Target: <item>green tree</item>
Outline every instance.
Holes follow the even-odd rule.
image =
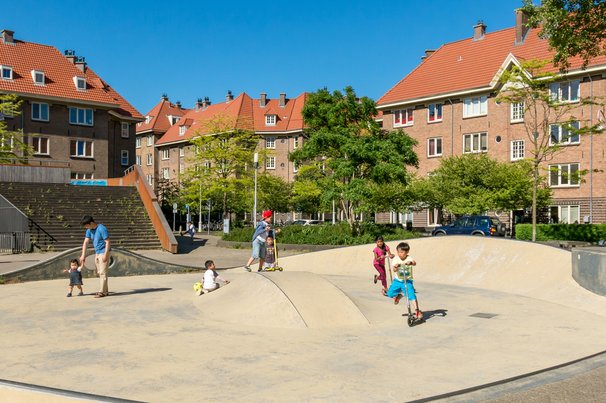
[[[201,200],[211,199],[222,207],[223,218],[227,218],[231,212],[246,211],[252,194],[253,158],[259,138],[254,132],[237,128],[234,119],[226,116],[216,116],[203,124],[203,128],[190,141],[195,150],[191,163],[192,166],[185,175],[189,178],[185,184],[187,197],[193,200]]]
[[[563,101],[559,96],[561,76],[544,70],[549,61],[529,60],[517,65],[513,65],[511,69],[504,72],[501,78],[502,87],[497,97],[497,101],[517,106],[523,110],[523,125],[526,142],[526,156],[532,164],[533,189],[532,218],[533,233],[532,240],[536,241],[537,200],[539,196],[538,192],[541,185],[541,165],[559,152],[571,141],[576,141],[583,135],[592,134],[601,132],[601,128],[597,125],[590,126],[588,121],[579,118],[581,111],[581,106],[594,103],[594,99],[582,98],[578,97],[578,90],[571,89],[567,100]],[[571,172],[572,180],[578,182],[583,172]]]
[[[303,116],[309,137],[302,147],[291,153],[291,159],[298,162],[318,161],[329,174],[322,190],[338,203],[348,222],[353,223],[354,213],[372,210],[368,201],[373,199],[373,193],[380,189],[379,185],[387,187],[399,183],[407,183],[409,178],[406,166],[418,166],[418,159],[412,148],[417,143],[403,131],[383,131],[375,119],[377,112],[375,102],[366,97],[358,98],[351,87],[345,87],[344,92],[338,91],[330,92],[326,89],[322,89],[310,95],[303,110]]]
[[[291,207],[296,211],[311,214],[316,213],[322,209],[323,205],[322,200],[323,196],[329,197],[330,195],[325,189],[327,188],[326,183],[327,179],[319,164],[314,163],[310,163],[299,168],[298,172],[292,185],[292,190],[290,200]]]
[[[569,57],[580,56],[583,60],[585,68],[590,60],[600,55],[606,55],[606,1],[602,0],[542,0],[540,5],[534,5],[532,0],[525,0],[523,9],[529,16],[529,22],[532,27],[541,26],[540,36],[548,40],[550,47],[555,50],[554,63],[563,70],[569,67]]]
[[[289,200],[291,193],[291,186],[281,178],[267,173],[264,173],[258,176],[258,203],[259,211],[267,209],[276,212],[288,212]]]
[[[0,163],[10,164],[16,162],[23,163],[27,163],[28,158],[33,154],[33,149],[26,144],[23,140],[23,133],[20,131],[12,131],[8,130],[5,117],[9,116],[14,117],[18,116],[20,113],[21,102],[15,94],[0,94]]]

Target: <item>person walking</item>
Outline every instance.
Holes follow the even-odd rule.
[[[84,266],[86,258],[86,251],[89,243],[92,243],[95,250],[95,264],[98,275],[100,279],[100,290],[95,294],[95,298],[99,298],[108,296],[108,269],[110,258],[110,240],[107,228],[102,224],[95,222],[92,216],[87,215],[82,218],[81,223],[82,227],[86,229],[80,260],[81,267]]]

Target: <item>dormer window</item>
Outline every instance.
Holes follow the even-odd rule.
[[[45,75],[43,71],[35,70],[33,70],[31,71],[32,79],[35,85],[45,85]]]
[[[171,126],[179,122],[179,121],[181,117],[179,116],[167,115],[167,117],[171,125]]]
[[[8,80],[12,80],[13,78],[13,68],[9,66],[1,65],[0,66],[0,77],[3,79]]]
[[[184,125],[180,125],[182,126],[179,126],[179,135],[183,136],[186,132],[188,128],[188,127]]]
[[[275,126],[276,124],[277,119],[277,115],[271,114],[267,114],[269,115],[265,115],[266,119],[266,126]]]
[[[154,116],[149,116],[148,114],[145,118],[145,124],[149,124],[151,121],[153,117]]]
[[[86,89],[86,81],[85,77],[75,76],[74,75],[73,79],[77,90],[81,91],[85,91]]]

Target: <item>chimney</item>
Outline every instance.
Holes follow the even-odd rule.
[[[75,62],[76,67],[81,71],[84,72],[86,71],[86,66],[85,57],[81,56],[77,56],[79,57],[76,57]]]
[[[425,53],[421,58],[421,60],[423,60],[430,56],[432,54],[437,50],[433,49],[427,49],[426,48]]]
[[[170,100],[169,99],[168,95],[165,93],[163,93],[161,97],[161,100],[166,101]]]
[[[528,24],[528,15],[521,9],[517,9],[515,12],[516,21],[515,30],[515,45],[523,44],[526,36],[531,27]]]
[[[195,104],[195,108],[194,106],[195,111],[197,111],[201,109],[202,107],[202,98],[198,98]]]
[[[14,43],[14,39],[13,34],[14,36],[14,31],[13,31],[5,29],[1,31],[0,36],[2,39],[3,43],[15,44]]]
[[[284,93],[280,93],[279,102],[279,106],[281,107],[285,107],[286,101],[286,94]]]
[[[475,41],[483,39],[486,32],[486,26],[480,19],[477,24],[474,27],[474,35],[473,40]]]
[[[265,107],[267,104],[267,94],[265,93],[261,93],[260,96],[260,107]]]
[[[65,57],[73,64],[75,64],[76,56],[75,50],[65,50],[64,53]]]
[[[228,90],[227,93],[226,98],[226,102],[234,101],[233,100],[233,95],[231,90]]]
[[[211,101],[210,101],[208,96],[206,96],[203,101],[202,106],[203,110],[207,108],[211,105]]]
[[[176,101],[175,106],[179,109],[181,109],[181,103],[180,101]]]

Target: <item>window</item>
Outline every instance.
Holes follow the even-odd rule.
[[[161,152],[161,159],[164,160],[168,160],[170,157],[170,149],[166,148],[168,149],[162,149]]]
[[[428,149],[427,153],[428,157],[441,156],[442,154],[442,138],[432,138],[428,139]]]
[[[8,137],[0,136],[0,153],[8,152],[12,152],[14,148],[14,140],[12,136]]]
[[[141,155],[136,155],[136,164],[140,166],[142,166],[142,159]]]
[[[93,109],[86,109],[73,107],[69,107],[69,118],[70,124],[86,125],[91,126],[93,125]]]
[[[170,169],[168,168],[163,168],[162,171],[162,178],[167,180],[170,179]]]
[[[129,134],[130,124],[126,122],[121,122],[121,137],[124,138],[129,138]]]
[[[556,124],[550,125],[550,137],[549,144],[553,145],[560,144],[558,145],[579,144],[580,142],[580,136],[578,132],[580,126],[578,121],[574,121],[568,124]]]
[[[93,157],[93,144],[91,141],[79,140],[72,140],[70,146],[70,155],[73,157],[84,157],[89,158]]]
[[[146,141],[147,146],[152,146],[153,144],[153,140],[154,138],[152,134],[151,134],[147,136],[147,143]]]
[[[31,119],[33,120],[44,121],[49,121],[49,105],[45,103],[34,103],[36,102],[32,103],[32,114]]]
[[[434,104],[429,104],[428,107],[428,122],[433,122],[442,121],[442,104],[438,103]]]
[[[266,119],[266,126],[272,126],[276,125],[276,115],[272,115],[274,114],[270,115],[265,115]]]
[[[171,125],[171,126],[177,123],[180,119],[180,117],[178,116],[167,115],[167,117]]]
[[[511,109],[510,122],[514,123],[515,122],[522,122],[524,119],[524,110],[525,106],[524,102],[519,102],[521,103],[512,103],[511,105]]]
[[[153,117],[154,116],[149,116],[149,115],[145,117],[145,124],[149,124],[151,121]]]
[[[141,137],[137,136],[139,137],[136,137],[136,148],[141,148]]]
[[[265,142],[265,147],[268,149],[274,149],[276,148],[275,143],[275,137],[266,137]]]
[[[299,166],[298,162],[294,161],[296,162],[293,162],[293,173],[297,173],[298,172]]]
[[[146,160],[146,164],[149,166],[151,166],[153,162],[152,154],[148,152]]]
[[[31,71],[32,79],[35,85],[45,85],[45,75],[43,71],[33,70]]]
[[[275,169],[275,157],[273,156],[268,156],[266,160],[266,169]]]
[[[181,162],[179,165],[179,173],[182,174],[185,172],[185,165]]]
[[[552,83],[549,88],[550,94],[552,101],[557,102],[575,102],[579,101],[580,80],[574,80],[560,83]]]
[[[427,222],[429,226],[435,226],[439,225],[439,219],[440,215],[438,209],[429,209],[428,211]]]
[[[511,160],[514,161],[519,160],[525,158],[525,144],[524,140],[513,140],[511,143]]]
[[[49,155],[49,138],[43,137],[33,137],[32,140],[32,146],[35,154],[40,155]]]
[[[294,139],[293,148],[296,149],[299,147],[299,137],[294,137]]]
[[[183,147],[179,147],[179,155],[180,157],[184,157],[185,155],[185,148]]]
[[[72,172],[71,175],[71,179],[86,179],[91,180],[89,179],[94,179],[94,174],[92,173],[73,172]]]
[[[147,183],[151,186],[153,186],[153,176],[151,174],[147,174],[146,176],[147,180]]]
[[[568,206],[564,205],[562,206],[550,206],[550,221],[553,223],[564,223],[571,224],[580,222],[580,209],[578,205],[572,205]]]
[[[13,79],[13,71],[12,67],[8,66],[0,65],[0,69],[1,77],[2,79],[11,80]]]
[[[398,110],[394,111],[394,127],[401,126],[406,126],[413,125],[413,115],[414,109],[412,108],[408,108],[406,109]]]
[[[566,186],[578,186],[580,182],[579,173],[579,163],[572,163],[570,164],[555,164],[549,166],[549,184],[551,187]]]
[[[121,150],[121,165],[124,166],[128,166],[129,164],[129,154],[128,150]]]
[[[478,97],[472,97],[464,99],[463,114],[464,118],[468,117],[481,116],[487,114],[487,96],[480,96]]]
[[[187,129],[187,127],[183,125],[181,126],[179,126],[179,135],[182,136],[186,133]]]
[[[487,151],[487,133],[480,133],[468,134],[464,135],[464,146],[463,153],[478,153]]]
[[[73,79],[76,89],[80,91],[85,91],[87,87],[86,85],[86,81],[85,77],[74,76]]]

